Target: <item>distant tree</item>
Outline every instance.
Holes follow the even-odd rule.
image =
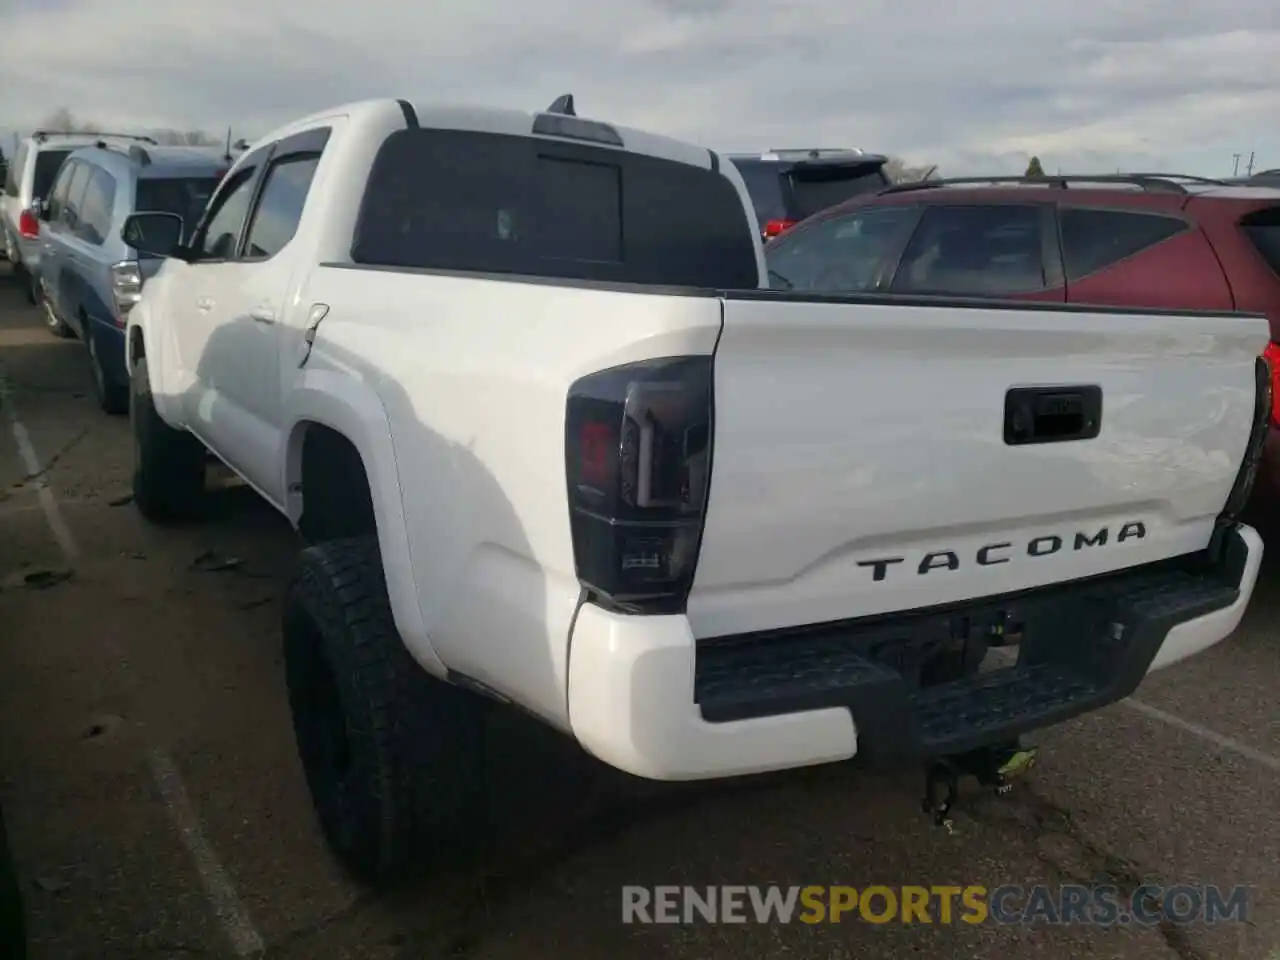
[[[1025,175],[1027,177],[1045,177],[1045,172],[1038,156],[1032,156],[1028,165]]]
[[[158,143],[168,145],[215,146],[222,142],[217,138],[203,130],[181,130],[169,128],[150,130],[149,135],[156,139]]]
[[[148,131],[140,131],[156,140],[158,144],[171,145],[216,146],[223,141],[202,130],[182,130],[171,128],[160,128]],[[69,108],[60,107],[45,118],[40,125],[39,129],[80,133],[103,133],[103,126],[95,122],[79,119]]]
[[[937,165],[910,166],[901,157],[890,157],[885,165],[884,170],[890,181],[896,183],[916,182],[926,178],[934,179],[938,178]]]
[[[47,116],[38,127],[40,129],[63,132],[88,133],[96,133],[101,132],[101,127],[93,122],[84,121],[79,119],[66,107],[60,107]]]

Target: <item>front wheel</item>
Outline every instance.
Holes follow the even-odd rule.
[[[483,758],[486,703],[477,696],[430,676],[412,659],[394,626],[376,538],[333,540],[305,549],[287,596],[283,624],[286,676],[298,750],[320,826],[331,849],[346,868],[364,881],[382,885],[438,864],[444,857],[472,851],[484,827]]]
[[[206,460],[203,445],[190,433],[170,427],[159,415],[152,396],[145,357],[141,357],[134,363],[130,384],[129,411],[134,443],[135,459],[133,479],[133,499],[140,513],[151,522],[163,523],[190,518],[198,514],[203,504],[206,474]]]

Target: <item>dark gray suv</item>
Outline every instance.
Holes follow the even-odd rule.
[[[770,151],[758,154],[727,154],[741,173],[754,205],[763,240],[767,241],[814,214],[859,195],[879,192],[891,182],[884,168],[888,160],[886,156],[866,153],[855,148],[801,148]]]

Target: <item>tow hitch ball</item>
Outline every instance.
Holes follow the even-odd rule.
[[[958,798],[959,780],[966,775],[973,776],[981,785],[992,789],[996,796],[1005,796],[1012,788],[1012,781],[1029,770],[1035,764],[1037,747],[1026,747],[1014,742],[978,748],[965,753],[943,758],[930,765],[926,775],[925,798],[923,802],[924,812],[931,816],[935,825],[945,828],[949,834],[954,833],[954,825],[949,815]]]

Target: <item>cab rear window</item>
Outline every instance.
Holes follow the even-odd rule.
[[[413,129],[396,132],[381,146],[367,182],[352,247],[352,260],[362,264],[672,286],[737,289],[759,286],[754,232],[738,193],[727,178],[711,169],[598,146],[532,137],[464,131]]]

